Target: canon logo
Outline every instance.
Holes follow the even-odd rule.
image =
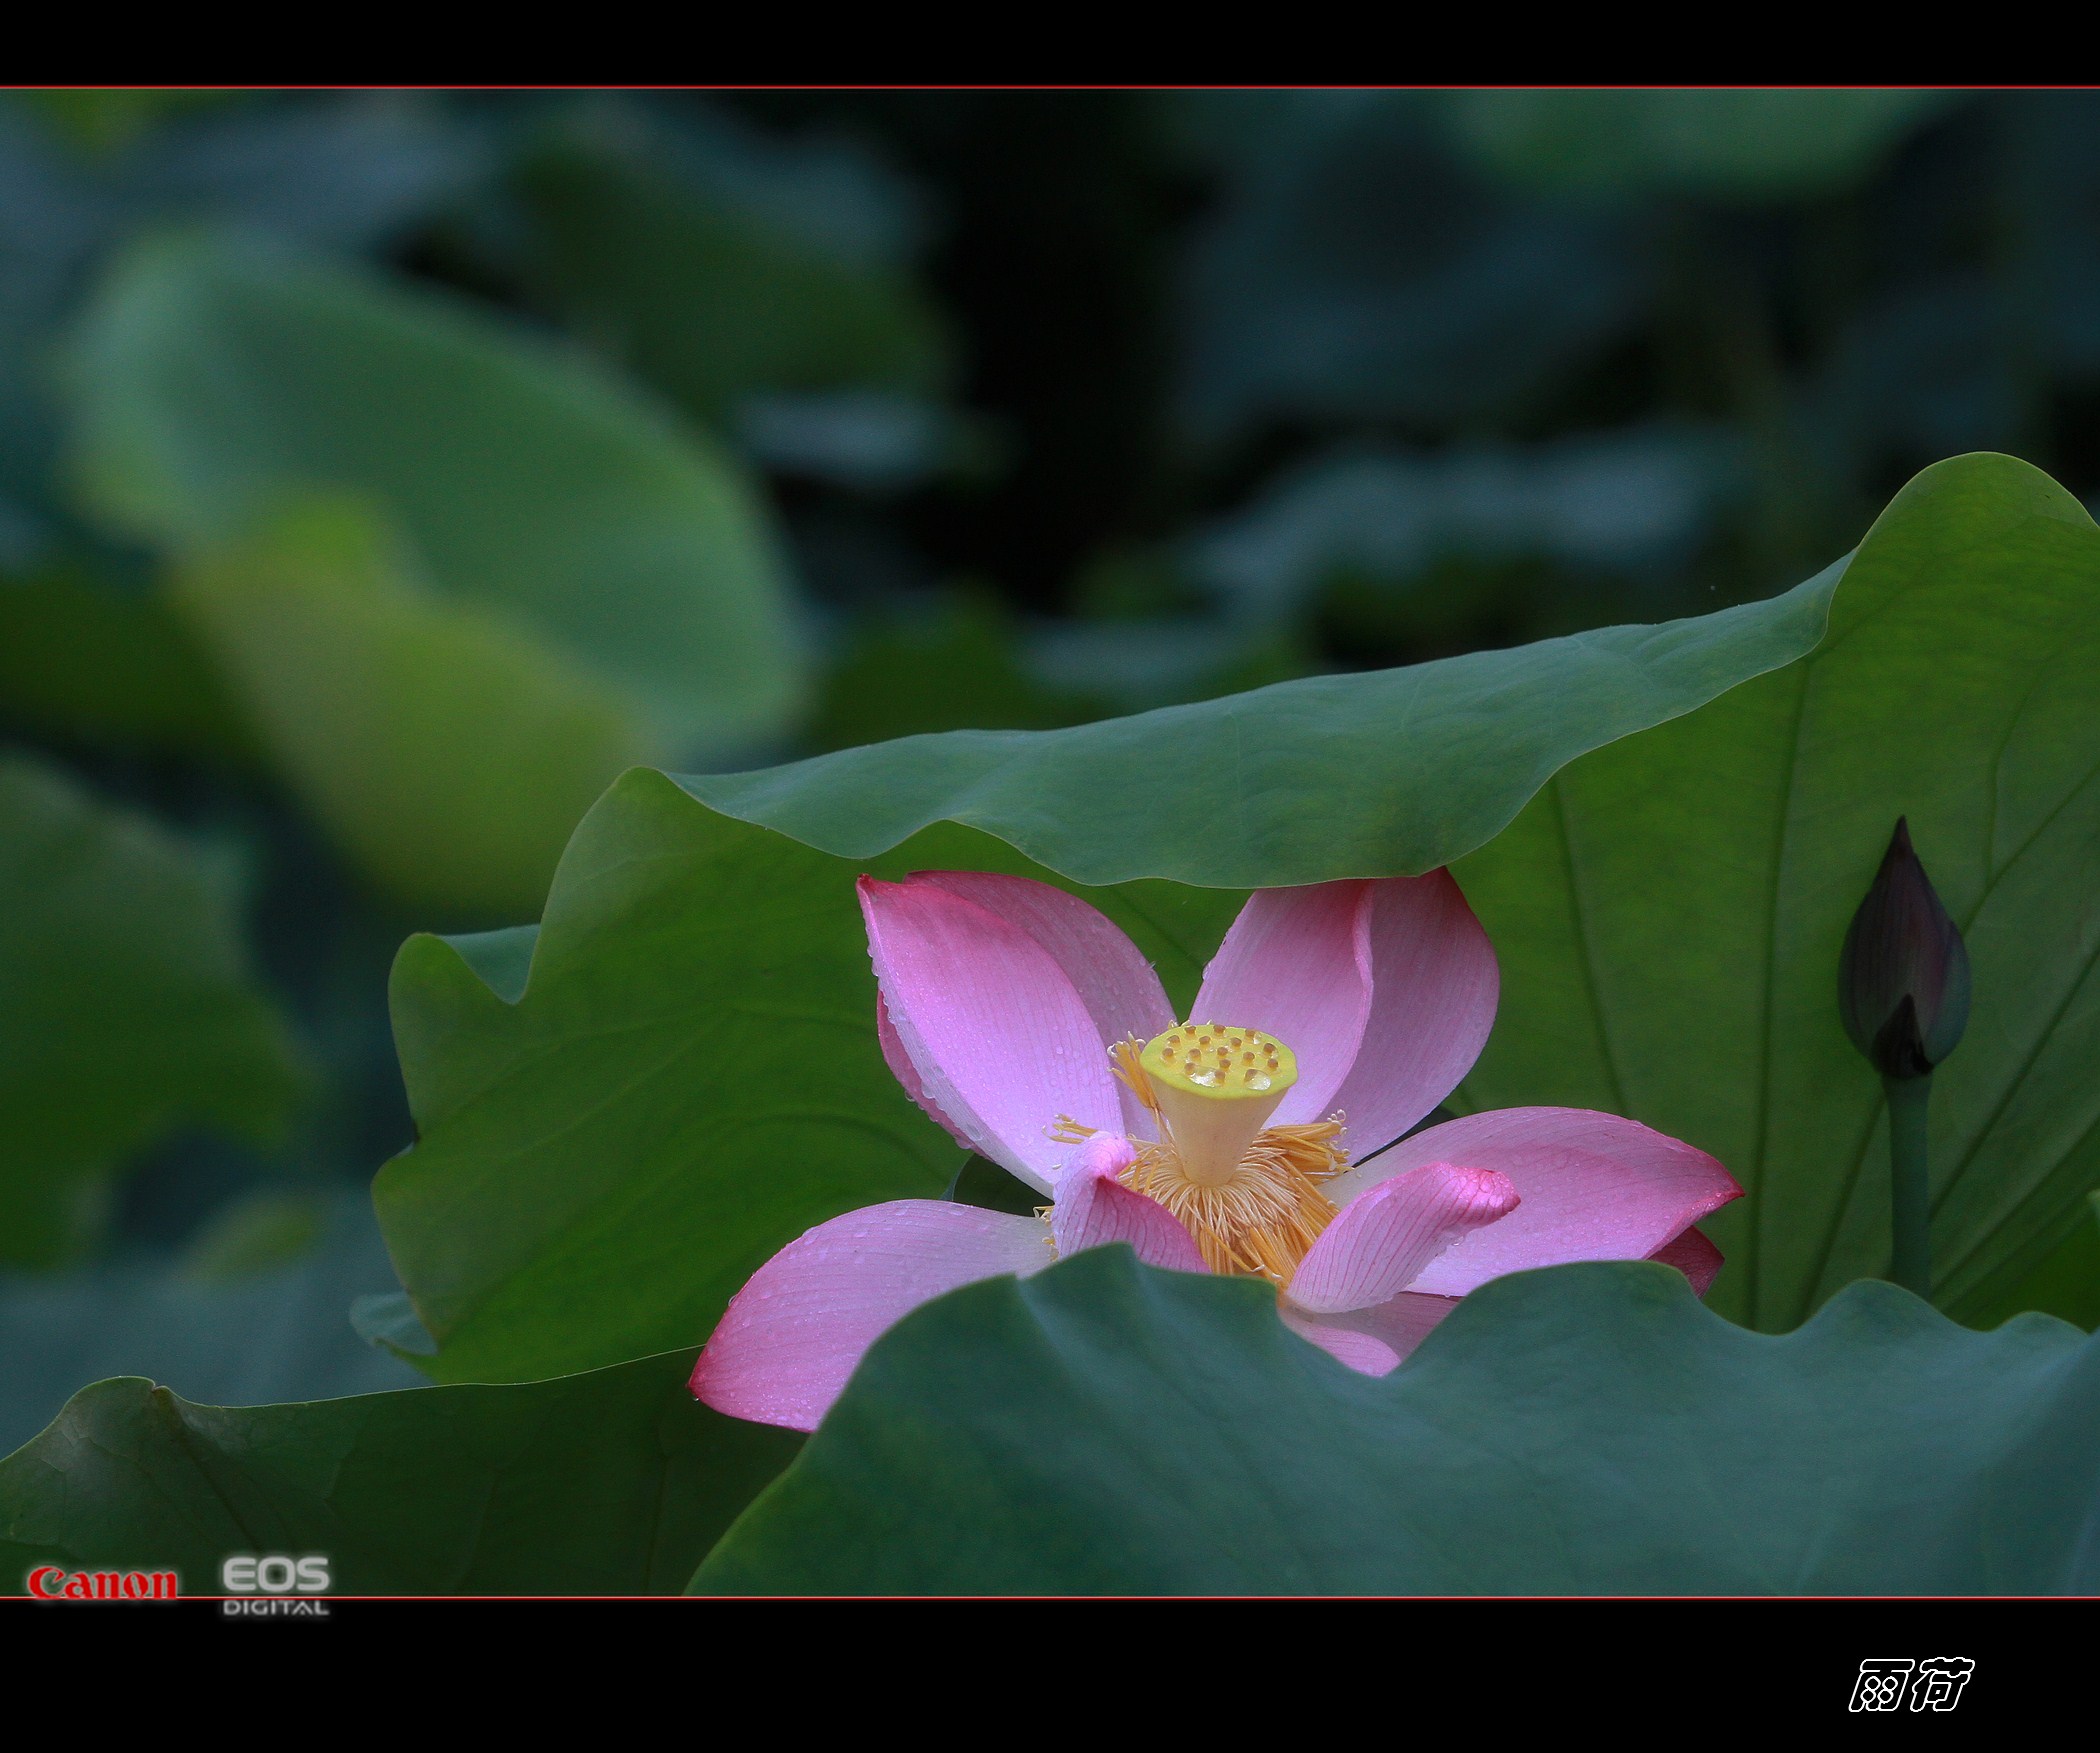
[[[26,1577],[26,1588],[31,1597],[44,1600],[100,1601],[176,1600],[180,1588],[175,1571],[69,1572],[57,1566],[35,1567]]]

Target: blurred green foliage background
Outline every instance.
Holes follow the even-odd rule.
[[[33,1433],[79,1383],[117,1368],[163,1375],[198,1400],[286,1399],[420,1379],[340,1320],[351,1296],[393,1288],[363,1189],[410,1133],[386,1026],[386,967],[407,932],[528,922],[574,821],[628,765],[723,771],[925,730],[1056,726],[1329,669],[1373,668],[1770,596],[1844,553],[1910,473],[1962,449],[2012,450],[2089,498],[2100,485],[2100,96],[1851,92],[316,94],[40,91],[0,96],[0,1346],[0,1451]]]

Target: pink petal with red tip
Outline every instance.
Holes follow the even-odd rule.
[[[874,1340],[917,1306],[960,1286],[1005,1273],[1029,1274],[1053,1263],[1047,1228],[1040,1220],[939,1201],[907,1200],[857,1210],[813,1228],[768,1261],[733,1298],[696,1364],[690,1390],[705,1403],[730,1416],[802,1430],[815,1429]]]
[[[1575,1108],[1505,1109],[1457,1119],[1413,1135],[1365,1166],[1338,1177],[1323,1189],[1339,1203],[1360,1197],[1391,1176],[1434,1160],[1497,1170],[1512,1181],[1523,1203],[1505,1219],[1457,1240],[1410,1287],[1425,1293],[1459,1296],[1505,1273],[1573,1261],[1648,1258],[1743,1191],[1720,1163],[1697,1148],[1624,1118]]]
[[[894,884],[863,877],[858,884],[875,972],[899,1044],[918,1078],[921,1103],[976,1149],[1041,1191],[1049,1191],[1057,1168],[1071,1147],[1047,1136],[1061,1115],[1100,1131],[1121,1131],[1122,1110],[1105,1045],[1075,987],[1054,958],[1028,931],[972,900],[923,879]]]
[[[1207,1271],[1198,1246],[1182,1223],[1158,1202],[1121,1184],[1117,1177],[1135,1160],[1136,1152],[1126,1139],[1103,1136],[1078,1148],[1058,1181],[1050,1225],[1059,1257],[1113,1242],[1128,1242],[1141,1260],[1153,1266],[1189,1272]]]
[[[1695,1294],[1704,1298],[1725,1261],[1722,1251],[1696,1228],[1691,1228],[1648,1257],[1653,1260],[1675,1267],[1687,1277]]]
[[[1358,1372],[1375,1376],[1387,1374],[1405,1360],[1435,1326],[1458,1307],[1463,1298],[1406,1291],[1381,1305],[1333,1314],[1313,1314],[1281,1301],[1279,1311],[1288,1326]],[[1697,1230],[1692,1228],[1648,1257],[1684,1272],[1696,1294],[1704,1296],[1724,1260],[1719,1250]]]
[[[1492,1029],[1499,996],[1499,970],[1491,944],[1452,876],[1442,869],[1418,878],[1383,879],[1370,884],[1369,940],[1372,960],[1372,1003],[1354,1065],[1333,1099],[1346,1119],[1345,1145],[1359,1157],[1388,1145],[1434,1109],[1455,1088],[1477,1058]]]
[[[1208,967],[1190,1020],[1258,1029],[1281,1040],[1296,1056],[1299,1079],[1276,1110],[1271,1125],[1301,1123],[1324,1118],[1357,1059],[1371,1007],[1373,961],[1370,928],[1373,882],[1352,880],[1257,891],[1247,901]]]
[[[1379,1183],[1346,1206],[1319,1237],[1298,1266],[1286,1293],[1291,1303],[1312,1314],[1335,1314],[1385,1303],[1415,1282],[1431,1263],[1464,1236],[1504,1218],[1518,1207],[1519,1195],[1507,1177],[1494,1171],[1439,1162],[1417,1167]]]
[[[1057,963],[1086,1008],[1101,1042],[1110,1044],[1132,1034],[1141,1043],[1173,1027],[1177,1021],[1156,972],[1131,940],[1110,920],[1084,900],[1050,884],[1026,878],[982,872],[938,871],[915,873],[912,882],[933,884],[987,908],[1028,933]],[[1130,1090],[1119,1084],[1124,1133],[1153,1137],[1152,1119]]]
[[[1444,1318],[1457,1308],[1460,1299],[1404,1292],[1381,1305],[1334,1315],[1314,1315],[1281,1302],[1278,1309],[1287,1325],[1349,1367],[1368,1376],[1384,1376],[1398,1366]]]

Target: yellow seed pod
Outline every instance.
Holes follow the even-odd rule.
[[[1296,1082],[1297,1071],[1294,1053],[1280,1041],[1251,1028],[1212,1026],[1192,1045],[1187,1038],[1198,1031],[1191,1023],[1163,1033],[1144,1045],[1139,1057],[1144,1070],[1155,1082],[1173,1090],[1219,1099],[1268,1100],[1271,1104]]]

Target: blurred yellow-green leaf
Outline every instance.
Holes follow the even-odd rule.
[[[219,1211],[185,1250],[181,1269],[192,1282],[215,1285],[239,1283],[296,1263],[319,1247],[336,1215],[330,1195],[317,1189],[264,1188]]]
[[[77,336],[70,376],[79,477],[89,504],[114,526],[187,561],[180,593],[195,627],[236,685],[281,772],[370,875],[410,898],[487,914],[534,911],[560,840],[592,796],[629,762],[699,748],[727,758],[781,735],[801,709],[805,665],[768,516],[749,481],[729,458],[585,363],[449,302],[292,254],[192,235],[147,240],[117,263]],[[383,522],[424,589],[346,581],[338,563],[285,561],[281,527],[267,585],[236,551],[293,503],[318,493],[356,496]],[[474,810],[464,800],[492,780],[501,792]]]
[[[656,744],[633,699],[531,627],[480,603],[445,597],[422,584],[409,558],[353,505],[314,503],[288,514],[255,540],[195,560],[178,574],[173,597],[220,663],[283,775],[365,872],[393,895],[468,913],[487,910],[524,918],[536,912],[570,829],[614,774],[648,758]]]

